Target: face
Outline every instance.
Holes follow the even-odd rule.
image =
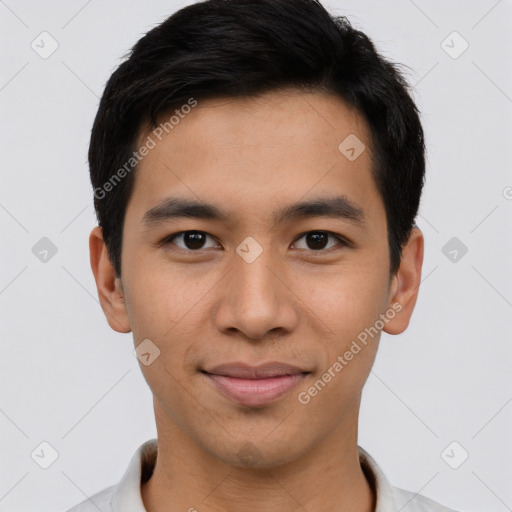
[[[159,435],[178,429],[186,438],[210,456],[230,464],[244,465],[246,451],[252,452],[251,465],[269,467],[295,460],[337,433],[355,431],[361,392],[375,358],[381,328],[393,333],[404,330],[415,302],[414,279],[391,277],[385,208],[372,177],[369,129],[360,115],[335,95],[290,91],[266,94],[255,99],[220,99],[201,102],[160,140],[139,165],[124,224],[121,279],[114,279],[103,247],[90,245],[97,283],[112,279],[111,298],[101,300],[112,328],[121,332],[132,331],[135,345],[150,339],[148,361],[154,357],[155,345],[161,354],[141,369],[153,394]],[[269,362],[295,366],[295,376],[254,379],[220,376],[214,367],[228,363],[255,367]],[[176,200],[199,202],[183,216],[184,204]],[[413,265],[417,273],[421,264],[418,245]],[[292,208],[299,203],[319,203],[314,207]],[[351,144],[339,146],[352,133]]]

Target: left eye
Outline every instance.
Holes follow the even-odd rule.
[[[205,232],[199,231],[184,231],[169,236],[163,240],[163,245],[172,244],[177,245],[180,249],[192,251],[214,247],[215,245],[207,247],[204,246],[206,238],[213,238]],[[328,242],[329,237],[336,239],[339,245],[348,245],[342,237],[326,231],[310,231],[300,236],[297,240],[305,239],[308,247],[297,247],[300,249],[309,249],[316,252],[332,248],[334,245],[328,246]],[[181,240],[181,245],[173,243],[176,239]]]
[[[332,246],[326,248],[328,237],[334,238],[340,243],[337,245],[347,245],[341,237],[329,232],[325,231],[311,231],[304,234],[299,237],[298,240],[305,238],[306,240],[306,244],[310,247],[305,247],[315,251],[319,251],[332,248]]]

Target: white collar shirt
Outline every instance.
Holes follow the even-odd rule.
[[[157,450],[157,439],[151,439],[142,444],[136,451],[119,483],[97,493],[71,508],[66,512],[147,512],[144,506],[141,495],[141,483],[145,474],[148,479],[151,474],[156,460]],[[424,496],[392,486],[388,481],[384,474],[373,458],[362,448],[358,447],[361,465],[366,474],[373,480],[376,496],[376,505],[375,512],[456,512]]]

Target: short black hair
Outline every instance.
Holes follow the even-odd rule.
[[[143,127],[157,128],[159,117],[194,101],[224,97],[252,97],[290,87],[305,91],[335,93],[362,114],[371,131],[372,174],[386,209],[391,275],[398,270],[403,246],[409,238],[418,210],[425,175],[425,156],[424,137],[418,110],[409,92],[409,87],[399,69],[399,64],[391,63],[378,53],[370,39],[362,32],[353,28],[345,16],[333,16],[316,0],[205,0],[181,9],[142,37],[107,82],[92,129],[89,152],[90,172],[97,218],[117,277],[121,276],[121,255],[123,228],[126,209],[133,188],[137,159],[133,155]]]

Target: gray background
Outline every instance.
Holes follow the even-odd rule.
[[[1,347],[0,370],[0,511],[61,511],[120,479],[134,451],[142,442],[156,435],[150,393],[134,357],[131,334],[118,334],[109,329],[98,302],[88,254],[88,235],[95,223],[86,157],[90,130],[104,84],[129,48],[146,32],[189,1],[26,1],[0,0],[0,72],[0,147],[1,155],[0,222],[2,237],[0,276]],[[381,465],[393,484],[419,492],[461,511],[512,511],[512,421],[511,350],[512,276],[510,270],[512,219],[512,65],[512,0],[434,1],[330,1],[324,4],[369,34],[384,55],[411,67],[407,75],[422,113],[428,147],[428,177],[418,223],[427,241],[421,290],[410,328],[400,336],[383,335],[379,355],[364,392],[359,442]],[[45,30],[59,44],[55,52],[43,59],[30,45],[34,40],[39,52],[51,50],[52,39],[39,35]],[[46,242],[39,242],[47,236],[58,250],[41,261]],[[38,465],[50,462],[50,449],[39,443],[47,441],[59,455],[47,470]],[[457,465],[467,450],[469,458],[455,470],[447,464]],[[452,237],[457,237],[454,247],[443,248]],[[469,251],[462,257],[461,242]],[[458,444],[444,451],[455,440]]]

